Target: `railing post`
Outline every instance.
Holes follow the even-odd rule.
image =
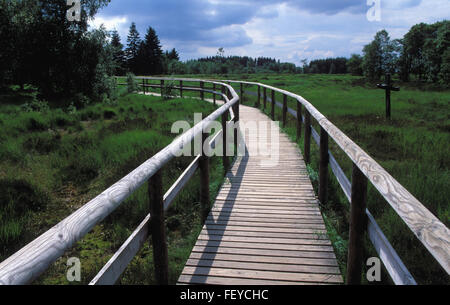
[[[204,82],[201,81],[200,84],[200,99],[203,100],[204,100],[204,91],[203,93],[204,86]]]
[[[165,95],[164,94],[164,80],[161,80],[161,96]]]
[[[168,285],[168,254],[166,236],[164,218],[163,193],[162,176],[161,169],[159,171],[152,176],[149,181],[149,188],[148,188],[150,199],[150,207],[151,219],[150,226],[152,239],[155,274],[155,279],[159,285]]]
[[[259,85],[256,87],[258,88],[257,97],[257,107],[259,110],[260,104],[261,90],[259,89],[261,89]]]
[[[287,126],[286,125],[286,121],[287,109],[287,95],[284,94],[283,97],[283,127]]]
[[[228,135],[227,124],[228,116],[228,112],[224,112],[226,113],[222,114],[222,126],[223,146],[223,165],[225,174],[227,173],[229,166],[228,146],[227,135]]]
[[[145,96],[146,91],[145,93],[145,79],[142,79],[142,89]]]
[[[240,101],[243,102],[244,100],[244,96],[243,85],[244,84],[240,83]]]
[[[267,97],[267,91],[265,86],[263,89],[263,105],[264,107],[262,108],[266,109]]]
[[[180,83],[180,97],[183,97],[183,82],[181,79],[179,83]]]
[[[271,109],[271,116],[272,120],[275,120],[275,92],[276,91],[272,90],[272,94],[271,96],[272,100]]]
[[[302,115],[301,111],[302,109],[302,105],[301,103],[297,101],[297,141],[301,138],[302,126]]]
[[[213,102],[215,106],[216,104],[216,95],[217,94],[213,93]],[[216,89],[216,85],[214,82],[213,84],[213,91],[214,93]]]
[[[205,149],[205,145],[208,135],[203,129],[202,131],[202,155],[199,161],[200,174],[201,194],[201,207],[202,221],[205,221],[208,215],[210,206],[210,201],[209,196],[210,198],[209,181],[209,159],[208,155],[209,145]]]
[[[319,200],[322,204],[326,204],[327,198],[328,176],[329,155],[328,152],[328,134],[325,129],[321,126],[320,133],[320,152],[319,175]]]
[[[311,131],[311,116],[308,110],[306,108],[305,115],[305,129],[304,148],[304,152],[305,156],[304,157],[306,164],[309,164],[310,162],[310,151]]]
[[[363,258],[363,238],[367,225],[366,207],[367,193],[367,178],[353,162],[351,194],[351,207],[350,224],[348,248],[347,273],[346,281],[348,285],[357,285],[361,283],[361,277]]]

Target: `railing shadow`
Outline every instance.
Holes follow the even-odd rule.
[[[197,264],[195,271],[193,272],[193,276],[204,276],[203,280],[196,282],[199,284],[205,284],[205,281],[213,265],[217,251],[207,248],[219,248],[224,234],[212,234],[221,229],[214,228],[217,225],[223,226],[223,233],[226,229],[228,222],[231,217],[231,212],[235,204],[243,178],[243,175],[247,166],[249,158],[249,154],[247,144],[245,144],[245,152],[244,156],[238,156],[226,175],[229,179],[231,183],[231,186],[222,206],[222,208],[217,217],[212,217],[212,213],[209,214],[205,224],[205,228],[208,235],[208,239],[201,256],[199,259],[199,264],[201,261],[203,265]],[[238,161],[239,165],[235,175],[233,175],[232,168]],[[215,236],[215,239],[211,239],[211,236]],[[203,271],[207,269],[207,273]],[[215,202],[213,207],[216,205]]]

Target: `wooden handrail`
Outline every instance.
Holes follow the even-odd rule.
[[[419,201],[395,179],[371,157],[331,122],[322,114],[309,102],[301,96],[288,91],[260,83],[254,82],[227,80],[222,81],[229,83],[240,83],[249,85],[258,86],[277,92],[290,97],[296,100],[304,106],[306,114],[310,114],[334,141],[345,153],[355,165],[367,178],[405,223],[418,239],[427,249],[449,275],[450,273],[450,232],[448,228]]]
[[[212,83],[227,88],[230,98],[223,96],[226,102],[211,114],[171,143],[137,168],[63,220],[12,255],[0,264],[0,284],[26,284],[31,282],[42,273],[68,249],[85,235],[97,224],[106,217],[137,189],[155,174],[189,143],[213,122],[225,113],[230,112],[233,118],[239,104],[239,97],[231,86],[222,82],[176,78],[156,78],[144,77],[139,79],[155,79],[160,80],[162,89],[166,80]],[[221,94],[219,91],[214,94]],[[236,110],[232,111],[233,106]]]

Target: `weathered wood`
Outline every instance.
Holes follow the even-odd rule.
[[[297,141],[301,138],[302,128],[302,115],[301,110],[302,112],[302,107],[301,103],[297,103],[297,118],[296,122],[297,126]]]
[[[240,83],[240,101],[243,102],[244,100],[244,94],[243,85],[244,84]]]
[[[172,202],[190,180],[193,176],[198,167],[199,167],[201,156],[197,156],[169,189],[165,194],[163,198],[164,210],[167,210]]]
[[[160,90],[161,96],[164,96],[165,92],[164,93],[165,89],[165,86],[164,88],[165,81],[162,79],[161,78],[160,85],[161,89]]]
[[[271,101],[271,119],[274,120],[275,120],[275,92],[276,91],[272,90]]]
[[[311,115],[308,110],[306,110],[305,117],[305,126],[304,145],[304,158],[306,163],[309,164],[310,162],[310,152],[311,132]]]
[[[210,206],[210,192],[209,185],[210,181],[209,176],[209,163],[208,150],[203,146],[209,134],[203,131],[202,138],[202,154],[199,161],[200,175],[201,207],[202,213],[202,221],[206,220],[209,212]]]
[[[266,87],[263,87],[263,109],[266,109],[267,97],[267,91]]]
[[[450,238],[450,230],[435,216],[427,209],[410,193],[372,158],[327,119],[310,103],[302,97],[293,93],[264,84],[251,82],[242,82],[249,85],[258,85],[271,90],[275,90],[280,93],[285,94],[295,99],[302,104],[325,130],[334,141],[344,152],[359,168],[416,236],[440,264],[449,275],[450,273]]]
[[[213,93],[213,104],[216,105],[216,94]],[[216,91],[216,85],[217,84],[213,83],[213,91]]]
[[[204,90],[203,92],[204,88],[204,82],[202,81],[200,81],[200,92],[199,90],[200,94],[200,99],[203,100],[204,100]]]
[[[199,270],[209,266],[213,274],[219,268],[239,271],[240,277],[233,274],[220,276],[229,278],[229,283],[237,278],[248,279],[247,285],[253,280],[254,271],[274,271],[280,277],[289,272],[292,276],[292,283],[302,282],[302,273],[337,276],[338,282],[342,282],[331,244],[326,234],[326,228],[323,222],[314,192],[298,147],[282,134],[277,124],[275,124],[279,134],[279,144],[284,147],[277,152],[278,162],[277,166],[267,168],[259,162],[268,157],[247,155],[237,159],[227,176],[230,180],[221,187],[214,204],[179,281],[183,282],[183,274],[188,274],[190,266]],[[242,115],[241,119],[244,125],[249,121],[267,121],[267,117],[259,111],[241,105]],[[250,129],[247,133],[257,135],[255,139],[245,138],[247,150],[251,151],[253,146],[258,145],[262,142],[269,146],[273,138],[261,135]],[[246,256],[245,260],[233,259],[232,256]],[[212,274],[205,275],[206,281],[217,276]],[[271,282],[281,280],[277,276]],[[196,283],[185,280],[183,283]]]
[[[101,221],[113,211],[131,194],[143,184],[178,153],[186,143],[190,143],[197,134],[201,133],[198,124],[176,139],[169,145],[141,165],[69,216],[34,240],[0,264],[0,284],[28,284],[43,272],[68,249],[90,231],[95,225]],[[238,95],[231,87],[232,99],[205,118],[203,122],[208,123],[214,121],[231,108],[238,101]],[[160,80],[160,78],[145,77],[149,80]],[[220,85],[229,86],[221,82],[214,82]],[[170,79],[171,81],[178,80],[184,81],[187,79]]]
[[[181,80],[180,79],[179,84],[180,96],[182,99],[183,95],[183,81]]]
[[[162,183],[162,174],[160,170],[151,177],[149,181],[150,211],[151,216],[152,215],[150,224],[152,237],[153,255],[154,259],[155,275],[156,281],[161,285],[168,285],[168,255],[164,216],[164,209]]]
[[[319,173],[319,200],[323,205],[326,204],[327,199],[328,177],[329,152],[328,147],[328,135],[326,131],[321,127],[320,146],[320,150]]]
[[[283,95],[283,112],[282,110],[283,114],[283,127],[287,126],[286,125],[287,107],[287,95]]]
[[[142,83],[142,90],[144,94],[146,94],[145,81],[143,78]]]
[[[366,209],[367,191],[367,179],[355,164],[353,164],[352,176],[351,207],[349,236],[346,283],[350,285],[355,285],[360,284],[362,275],[363,249],[363,241],[364,233],[367,227]]]
[[[119,249],[103,267],[100,271],[91,281],[88,285],[114,285],[120,277],[128,265],[144,244],[148,236],[148,230],[150,223],[150,213],[140,224],[134,232],[133,232]]]
[[[258,88],[257,95],[257,108],[260,108],[261,90],[261,87],[259,86],[256,87]]]
[[[229,145],[227,137],[228,137],[228,125],[227,123],[228,119],[228,115],[229,114],[225,113],[222,116],[222,136],[223,142],[222,140],[223,146],[223,157],[222,155],[223,162],[224,174],[225,176],[228,170],[229,170],[230,164],[229,165],[228,147]]]

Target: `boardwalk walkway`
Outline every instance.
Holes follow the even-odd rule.
[[[246,156],[238,158],[227,175],[229,182],[223,185],[182,273],[178,280],[178,284],[247,284],[251,285],[264,284],[336,284],[343,283],[332,246],[326,234],[326,230],[301,152],[277,126],[276,131],[279,138],[278,166],[270,166],[261,162],[270,158],[252,154],[256,145],[262,142],[270,148],[272,136],[261,135],[254,129],[246,134]],[[267,116],[257,109],[240,105],[240,120],[244,125],[250,121],[273,123]]]

